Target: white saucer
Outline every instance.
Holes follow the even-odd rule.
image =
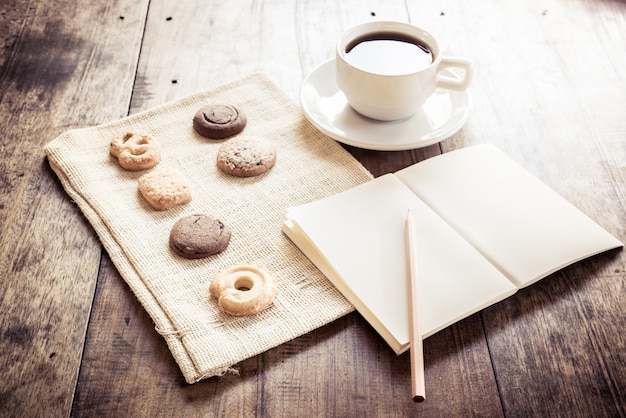
[[[306,117],[315,127],[325,134],[340,142],[360,148],[385,151],[414,149],[438,143],[456,133],[464,124],[468,118],[471,102],[469,91],[459,92],[441,89],[437,89],[420,110],[412,117],[403,121],[383,122],[366,118],[357,113],[348,105],[344,94],[338,89],[335,79],[335,60],[331,59],[314,69],[305,79],[300,90],[300,101]],[[449,75],[454,75],[450,70],[444,70]]]

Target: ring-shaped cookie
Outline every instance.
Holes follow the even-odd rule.
[[[235,265],[223,270],[219,271],[210,283],[209,291],[211,295],[217,299],[220,310],[234,316],[243,316],[255,314],[262,311],[273,303],[277,290],[274,283],[273,276],[265,269],[255,265],[243,264],[241,265]]]
[[[154,167],[159,163],[161,156],[161,147],[151,135],[136,133],[129,131],[116,136],[111,140],[110,147],[110,153],[117,158],[121,167],[127,170],[134,171],[142,170]]]

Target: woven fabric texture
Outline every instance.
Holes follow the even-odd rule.
[[[333,286],[281,231],[286,208],[326,197],[371,179],[370,173],[336,142],[318,132],[303,116],[301,111],[264,74],[253,74],[240,80],[198,93],[138,114],[100,126],[68,131],[48,143],[45,148],[49,162],[69,196],[74,200],[94,228],[115,266],[154,321],[156,330],[164,337],[187,382],[192,383],[211,376],[223,374],[239,362],[295,338],[351,312],[353,308]],[[222,142],[203,138],[192,129],[192,117],[199,108],[210,103],[238,104],[247,114],[249,123],[241,135],[261,135],[277,146],[277,162],[270,171],[257,177],[239,178],[225,175],[216,166],[216,152]],[[110,138],[124,131],[145,132],[154,136],[162,147],[162,158],[158,166],[171,166],[185,175],[192,185],[192,202],[164,211],[154,210],[138,192],[137,178],[150,170],[135,172],[123,170],[109,152]],[[218,270],[240,262],[258,264],[273,272],[278,288],[275,303],[262,313],[246,317],[234,317],[221,313],[208,291],[210,281]],[[179,218],[192,213],[208,213],[230,225],[232,236],[228,249],[206,259],[192,260],[179,257],[168,248],[170,229]]]

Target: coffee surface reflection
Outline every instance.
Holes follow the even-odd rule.
[[[433,61],[432,53],[429,47],[419,40],[403,34],[390,32],[381,32],[377,33],[371,33],[356,39],[345,47],[345,60],[355,67],[368,72],[383,75],[402,75],[417,72],[430,65]]]

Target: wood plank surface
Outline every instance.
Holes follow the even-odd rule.
[[[461,134],[442,144],[445,152],[478,141],[495,143],[563,196],[624,241],[626,216],[624,193],[626,182],[626,82],[620,69],[626,66],[625,3],[589,2],[527,2],[466,4],[449,0],[427,11],[422,6],[410,7],[410,16],[430,22],[441,11],[437,20],[439,31],[457,54],[473,56],[477,73],[473,86],[474,112]],[[624,416],[626,401],[626,315],[623,305],[626,286],[624,279],[625,254],[613,251],[559,272],[482,313],[488,343],[504,411],[507,416]]]
[[[67,197],[45,159],[42,145],[68,128],[97,124],[123,116],[127,113],[145,18],[146,4],[115,2],[112,8],[95,5],[77,8],[74,1],[57,1],[52,8],[47,2],[12,1],[0,4],[0,23],[2,43],[0,50],[0,192],[0,375],[0,416],[67,416],[71,408],[100,261],[101,247],[93,231],[76,207]]]
[[[210,378],[193,385],[186,384],[164,341],[99,244],[96,235],[66,194],[43,156],[42,145],[64,130],[107,122],[258,71],[266,72],[296,104],[301,80],[317,65],[332,57],[337,35],[353,24],[374,19],[406,20],[431,29],[440,39],[447,54],[471,57],[475,65],[471,115],[464,129],[440,144],[412,151],[381,152],[345,147],[377,177],[443,152],[482,142],[494,143],[619,238],[626,242],[626,47],[626,3],[618,1],[537,1],[429,2],[369,0],[303,2],[199,1],[50,1],[7,0],[0,3],[0,295],[0,416],[496,416],[529,416],[606,417],[626,416],[626,309],[626,257],[623,251],[612,251],[571,266],[424,341],[427,401],[417,405],[410,400],[409,355],[396,356],[357,312],[235,366],[239,373]]]
[[[151,329],[152,339],[141,338],[151,326],[149,320],[114,270],[102,270],[73,411],[97,415],[109,413],[201,415],[203,411],[218,415],[246,416],[252,414],[289,417],[307,410],[314,416],[409,414],[416,409],[412,402],[391,402],[398,397],[411,400],[406,384],[410,373],[408,356],[397,357],[357,314],[342,319],[318,332],[311,333],[238,365],[239,375],[228,375],[187,386],[172,360],[165,362],[146,361],[139,353],[158,351],[159,358],[168,357],[167,349],[156,332]],[[191,7],[186,9],[152,4],[149,12],[130,113],[134,113],[256,71],[265,72],[297,103],[300,82],[310,70],[333,55],[334,39],[348,26],[375,15],[406,20],[406,11],[402,2],[368,5],[356,1],[350,6],[355,15],[347,17],[339,6],[333,3],[299,8],[289,2],[272,4],[243,14],[244,6],[218,10]],[[475,319],[452,327],[444,341],[433,338],[426,347],[437,364],[473,369],[473,374],[483,376],[485,383],[477,388],[466,375],[446,373],[446,368],[433,368],[431,379],[444,383],[430,389],[429,397],[444,399],[461,410],[485,413],[500,408],[481,323]],[[385,154],[348,147],[375,175],[397,170],[441,151],[435,146],[428,149]],[[137,388],[144,397],[156,401],[133,405],[138,410],[128,410],[128,388],[137,386],[137,376],[146,376],[149,371],[150,384]],[[322,35],[310,28],[322,19],[334,27]],[[445,356],[451,347],[468,351],[464,357]],[[127,312],[141,312],[144,318],[140,322]],[[381,397],[380,387],[396,388]],[[125,363],[124,373],[110,364]],[[448,387],[457,387],[456,396],[451,398]],[[482,366],[471,365],[480,357]],[[366,351],[371,339],[375,346]],[[472,394],[473,402],[467,402],[468,394]],[[375,408],[372,399],[380,398]],[[118,310],[122,299],[124,310]]]

